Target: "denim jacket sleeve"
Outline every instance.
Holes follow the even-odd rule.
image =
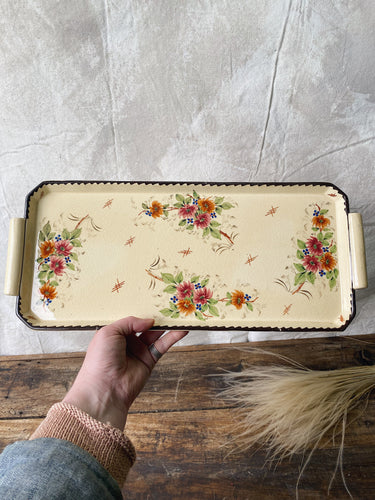
[[[122,498],[120,489],[125,481],[128,472],[136,457],[134,448],[130,440],[118,429],[96,420],[75,406],[63,403],[57,403],[51,407],[46,417],[28,441],[17,442],[7,447],[0,456],[0,499],[70,499],[74,500]]]
[[[68,441],[52,438],[41,438],[30,441],[20,441],[6,447],[0,457],[0,499],[5,500],[69,500],[103,500],[122,499],[121,491],[118,484],[109,473],[94,457],[84,450]]]

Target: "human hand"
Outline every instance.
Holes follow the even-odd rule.
[[[149,331],[154,321],[150,319],[142,319],[134,317],[128,317],[119,320],[98,330],[89,345],[84,362],[71,388],[62,402],[73,404],[96,419],[123,430],[125,425],[129,408],[144,386],[151,372],[157,361],[150,352],[149,346],[154,343],[157,350],[162,354],[166,353],[170,347],[186,335],[188,331],[169,331],[163,336],[164,331]],[[141,332],[140,336],[135,334]]]

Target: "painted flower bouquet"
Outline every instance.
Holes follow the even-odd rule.
[[[337,260],[336,255],[337,249],[333,239],[334,235],[330,226],[330,219],[327,217],[328,209],[321,209],[317,204],[312,219],[312,233],[309,238],[305,241],[298,239],[297,242],[298,248],[297,253],[297,257],[301,262],[293,264],[298,272],[296,275],[294,284],[300,288],[307,281],[314,284],[317,277],[326,278],[329,282],[330,290],[335,287],[339,273],[337,267]]]
[[[79,239],[82,229],[77,227],[71,232],[64,228],[61,233],[52,232],[50,223],[48,221],[39,233],[39,254],[36,260],[38,264],[38,278],[40,286],[39,290],[42,297],[42,301],[48,306],[57,295],[56,287],[59,285],[59,278],[61,278],[67,269],[75,271],[75,266],[72,261],[78,261],[78,257],[77,253],[73,251],[75,247],[82,247],[81,243]]]
[[[169,273],[161,273],[161,279],[167,286],[163,291],[171,296],[168,308],[159,311],[166,317],[177,318],[182,314],[186,316],[194,313],[195,317],[200,320],[204,321],[213,316],[219,317],[219,311],[217,305],[220,302],[224,302],[226,306],[234,305],[238,311],[245,305],[249,311],[253,311],[253,307],[252,302],[258,299],[251,300],[250,295],[238,290],[232,292],[227,292],[226,297],[221,299],[217,299],[213,298],[213,292],[207,286],[209,282],[209,278],[200,279],[200,275],[192,276],[190,280],[184,280],[183,273],[181,271],[175,276]]]
[[[232,204],[224,200],[224,197],[202,197],[195,191],[185,196],[181,194],[175,194],[176,201],[173,205],[167,204],[163,204],[158,201],[154,200],[151,204],[143,203],[142,206],[144,214],[155,219],[162,216],[167,217],[171,211],[176,211],[180,219],[178,225],[186,230],[191,231],[195,229],[202,230],[202,237],[210,236],[220,240],[223,236],[229,240],[232,245],[233,243],[231,237],[221,230],[221,223],[217,220],[224,210],[228,210],[234,207]]]

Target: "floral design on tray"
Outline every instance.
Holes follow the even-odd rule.
[[[73,261],[78,261],[78,256],[74,249],[82,246],[79,238],[81,234],[82,228],[76,227],[71,233],[65,228],[59,233],[52,231],[49,220],[39,232],[39,252],[36,261],[38,265],[38,278],[40,286],[39,291],[41,295],[41,300],[48,307],[57,296],[57,288],[62,277],[68,271],[75,271],[75,266]]]
[[[178,225],[181,229],[192,232],[201,232],[202,237],[207,238],[211,237],[221,241],[223,237],[226,239],[226,244],[218,247],[215,251],[223,251],[234,244],[234,240],[237,235],[233,233],[230,235],[222,230],[220,219],[224,211],[229,210],[235,206],[220,196],[213,197],[201,197],[194,189],[193,194],[184,195],[179,193],[175,195],[175,202],[164,204],[154,199],[151,203],[142,202],[142,210],[139,215],[143,214],[154,219],[162,218],[166,220],[171,212],[177,213],[179,220]]]
[[[327,279],[331,290],[336,286],[337,280],[339,273],[337,266],[337,248],[334,242],[334,234],[329,216],[329,209],[323,209],[317,205],[313,211],[311,233],[305,240],[297,239],[297,245],[298,247],[296,255],[300,262],[293,264],[297,272],[295,276],[294,285],[299,287],[293,292],[296,293],[302,288],[303,284],[307,281],[314,285],[317,279]]]
[[[225,298],[214,298],[214,293],[209,287],[209,278],[201,279],[199,275],[195,275],[188,279],[184,279],[183,273],[179,272],[176,276],[170,273],[161,273],[161,278],[156,277],[168,286],[162,291],[170,296],[169,301],[169,307],[160,310],[160,314],[173,319],[178,318],[182,315],[188,316],[192,314],[199,320],[204,321],[210,318],[220,316],[218,306],[222,301],[227,306],[233,306],[240,311],[244,305],[248,310],[253,311],[253,304],[258,298],[253,299],[248,293],[238,290],[231,292],[228,291]]]

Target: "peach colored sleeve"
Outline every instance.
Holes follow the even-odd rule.
[[[95,457],[98,462],[108,471],[122,488],[128,473],[136,458],[136,455],[134,447],[130,440],[118,429],[110,425],[96,420],[86,413],[73,405],[64,403],[57,403],[51,407],[46,417],[29,439],[31,440],[39,438],[55,438],[69,441],[83,449]]]

